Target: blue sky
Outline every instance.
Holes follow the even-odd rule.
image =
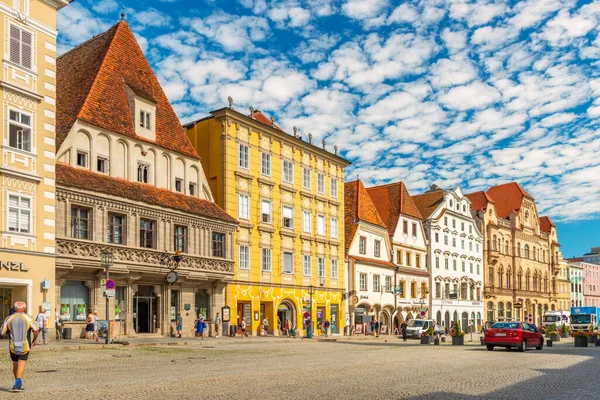
[[[226,105],[227,96],[233,96],[237,110],[251,106],[275,117],[277,123],[290,132],[295,125],[304,137],[310,132],[318,143],[324,138],[331,149],[337,143],[343,155],[354,163],[348,170],[348,177],[360,176],[367,184],[404,180],[414,195],[425,190],[433,183],[443,187],[461,186],[467,192],[514,180],[520,182],[536,200],[540,214],[547,214],[557,223],[565,257],[579,255],[600,244],[600,6],[600,1],[527,0],[518,2],[496,1],[292,0],[128,0],[80,0],[59,12],[59,52],[65,51],[116,24],[123,5],[127,19],[183,123]]]

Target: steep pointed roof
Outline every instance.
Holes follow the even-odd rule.
[[[471,202],[471,210],[483,210],[488,203],[494,203],[490,196],[484,191],[481,191],[469,194],[464,194]]]
[[[356,221],[363,221],[383,228],[387,230],[387,227],[377,210],[364,186],[360,180],[349,182],[345,182],[344,186],[345,227],[346,249],[349,249],[357,229]]]
[[[57,58],[57,109],[56,146],[58,150],[77,119],[81,120],[104,129],[148,142],[153,141],[136,135],[133,113],[128,101],[127,90],[132,90],[137,95],[156,104],[155,128],[156,136],[155,144],[162,147],[194,158],[198,156],[165,94],[126,21],[122,20],[108,30]]]
[[[511,211],[517,212],[520,210],[524,196],[530,198],[528,199],[534,200],[532,196],[527,193],[517,182],[511,182],[505,184],[494,186],[487,190],[487,194],[494,200],[497,215],[502,218],[508,218]]]
[[[438,206],[443,200],[444,194],[444,190],[440,188],[436,188],[422,194],[412,196],[412,198],[421,215],[424,220],[430,217],[431,214],[435,211]]]
[[[542,216],[539,218],[540,224],[540,229],[541,231],[546,233],[550,233],[551,229],[555,226],[551,219],[547,216]]]
[[[422,217],[418,209],[403,182],[397,182],[390,184],[372,187],[366,189],[379,214],[387,226],[389,235],[394,235],[399,219],[400,214],[406,215],[412,217],[422,220]]]

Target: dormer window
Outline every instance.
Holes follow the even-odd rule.
[[[85,152],[81,151],[77,151],[77,166],[81,167],[86,168],[88,164],[87,165],[88,154]]]
[[[139,124],[140,122],[140,127],[147,129],[151,129],[151,115],[148,111],[141,110],[140,113],[140,119]]]
[[[197,194],[197,185],[194,183],[189,183],[189,193],[187,193],[191,196],[196,196]]]
[[[149,173],[150,165],[145,163],[138,162],[137,174],[137,178],[138,182],[147,183],[149,183]]]
[[[175,182],[175,190],[178,192],[183,192],[183,180],[181,179],[176,179]]]

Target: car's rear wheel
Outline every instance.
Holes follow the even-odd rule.
[[[527,347],[527,345],[526,340],[522,340],[518,348],[519,351],[521,352],[525,352],[525,351]]]
[[[494,350],[494,346],[492,345],[488,345],[490,344],[486,345],[487,350],[492,351]]]
[[[543,345],[544,345],[543,339],[541,339],[539,344],[536,348],[537,350],[541,350],[543,349]]]

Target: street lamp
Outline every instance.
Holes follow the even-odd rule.
[[[309,328],[311,332],[310,338],[312,338],[313,327],[311,326],[313,322],[313,297],[315,286],[314,287],[311,282],[311,284],[309,287],[309,293],[310,299],[309,303],[310,311],[310,323]],[[318,282],[320,286],[321,287],[325,286],[325,278],[323,277],[318,277]],[[307,330],[307,337],[308,335],[308,328]]]
[[[107,282],[109,278],[109,268],[113,265],[114,259],[114,254],[109,251],[102,251],[100,255],[101,262],[101,266],[105,269],[105,278]],[[110,339],[110,327],[109,304],[109,297],[105,287],[106,309],[106,320],[108,325],[105,343],[109,345]]]

